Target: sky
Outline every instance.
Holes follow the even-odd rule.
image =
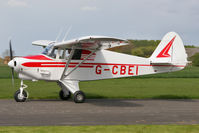
[[[56,39],[61,29],[63,32],[58,40],[62,40],[69,27],[72,27],[65,40],[91,35],[99,35],[123,38],[124,39],[136,39],[159,40],[168,32],[173,31],[177,32],[181,37],[185,45],[199,45],[199,0],[0,0],[0,57],[8,47],[9,38],[12,40],[13,49],[16,55],[20,56],[38,54],[44,49],[38,46],[33,46],[32,42],[36,40],[56,40]]]

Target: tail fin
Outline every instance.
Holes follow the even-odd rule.
[[[180,37],[177,33],[173,32],[170,32],[165,35],[160,43],[150,58],[151,63],[154,64],[165,64],[178,65],[185,66],[187,63],[187,55],[182,41]]]

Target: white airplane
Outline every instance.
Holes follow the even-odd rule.
[[[41,41],[35,41],[31,44],[45,47],[44,51],[39,55],[20,57],[16,57],[12,60],[12,52],[11,41],[10,46],[11,60],[8,64],[12,69],[12,77],[15,70],[18,74],[18,76],[21,80],[21,84],[20,89],[15,92],[14,97],[17,102],[24,102],[28,98],[28,94],[26,90],[27,86],[23,82],[23,80],[29,80],[36,81],[40,80],[51,81],[57,82],[61,89],[59,95],[62,100],[68,100],[73,93],[73,99],[75,103],[81,103],[85,101],[85,95],[79,88],[79,81],[85,81],[107,79],[115,78],[136,76],[143,75],[170,72],[181,70],[186,66],[187,62],[187,55],[182,41],[178,34],[174,32],[170,32],[165,35],[160,43],[151,56],[152,57],[147,58],[129,55],[115,52],[107,50],[107,49],[119,46],[127,45],[124,40],[116,38],[100,36],[91,36],[60,42],[39,40]]]

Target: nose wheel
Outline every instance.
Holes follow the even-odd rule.
[[[28,92],[25,90],[23,89],[27,88],[27,85],[23,84],[23,80],[21,80],[21,84],[20,89],[15,92],[14,97],[15,101],[18,102],[25,102],[27,100],[28,96]]]
[[[16,102],[25,102],[27,99],[27,95],[28,97],[27,91],[24,90],[22,93],[23,94],[20,94],[20,90],[17,90],[14,95],[14,98]]]

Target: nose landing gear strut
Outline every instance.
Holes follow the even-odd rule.
[[[28,86],[23,83],[23,80],[21,80],[21,84],[19,90],[16,91],[14,95],[14,100],[15,98],[16,102],[25,102],[26,101],[28,97],[28,92],[24,89],[28,87]]]

